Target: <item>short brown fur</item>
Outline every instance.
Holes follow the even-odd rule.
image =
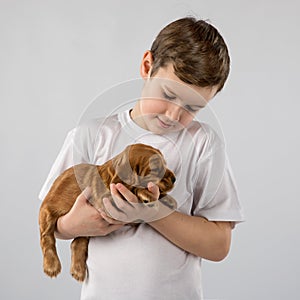
[[[155,201],[152,195],[148,190],[146,185],[150,182],[156,183],[159,188],[161,202],[173,209],[177,208],[175,200],[168,196],[166,198],[166,193],[172,189],[175,181],[175,176],[171,170],[167,169],[165,161],[160,151],[150,146],[142,144],[129,145],[125,150],[115,157],[104,164],[99,166],[88,164],[80,164],[70,168],[65,171],[56,179],[41,205],[39,217],[40,235],[40,243],[43,255],[43,267],[46,274],[51,277],[55,277],[61,272],[61,264],[56,251],[55,235],[56,225],[58,218],[66,214],[72,207],[76,199],[85,187],[91,187],[91,196],[88,201],[96,208],[105,209],[102,200],[105,197],[111,197],[109,187],[110,183],[122,183],[137,196],[140,202],[148,203]],[[76,280],[81,281],[85,280],[86,270],[86,262],[88,251],[89,237],[78,237],[73,240],[71,246],[72,259],[71,260],[71,274]]]

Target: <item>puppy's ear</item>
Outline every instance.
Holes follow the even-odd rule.
[[[102,179],[107,187],[109,187],[110,183],[116,183],[117,181],[117,172],[116,172],[112,162],[111,160],[105,164],[102,173],[101,171],[101,175]]]
[[[129,185],[133,184],[134,179],[133,172],[133,171],[130,164],[129,157],[129,150],[128,146],[125,150],[115,157],[112,161],[112,166],[116,175],[125,183],[129,184]]]
[[[164,176],[166,169],[164,160],[163,160],[161,155],[157,154],[154,154],[150,157],[149,162],[149,166],[151,175],[155,176],[158,180],[162,179]]]

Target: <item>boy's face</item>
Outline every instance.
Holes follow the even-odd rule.
[[[146,79],[142,92],[141,97],[131,112],[131,116],[138,125],[143,128],[157,134],[164,134],[181,130],[189,125],[197,112],[199,112],[216,93],[218,87],[209,87],[205,88],[187,84],[180,80],[174,73],[172,64],[170,64],[165,68],[160,68],[154,76]]]

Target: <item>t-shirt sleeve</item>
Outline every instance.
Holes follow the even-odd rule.
[[[195,181],[194,197],[192,214],[196,216],[201,216],[211,221],[229,221],[236,223],[244,221],[244,214],[239,199],[237,188],[229,161],[223,144],[216,139],[216,143],[209,153],[200,157],[196,165],[197,175]]]
[[[41,190],[39,194],[39,199],[43,200],[47,194],[56,178],[67,169],[77,164],[82,163],[90,163],[92,160],[94,141],[93,143],[93,138],[89,129],[87,126],[81,126],[75,128],[68,133],[66,137],[62,147],[57,157]]]

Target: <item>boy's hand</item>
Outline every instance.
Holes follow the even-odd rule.
[[[90,190],[87,188],[78,196],[73,206],[69,212],[65,215],[59,218],[57,222],[57,228],[56,237],[64,239],[71,239],[80,236],[104,236],[118,229],[124,225],[124,223],[114,220],[108,223],[105,219],[102,218],[101,213],[90,204],[87,199],[90,197]]]
[[[148,204],[140,203],[137,197],[122,184],[118,183],[119,184],[111,184],[110,186],[111,194],[113,199],[113,203],[107,198],[103,198],[103,203],[107,211],[111,217],[107,216],[104,211],[100,214],[105,220],[111,224],[117,220],[126,223],[131,223],[135,222],[137,223],[154,221],[162,218],[168,215],[173,212],[173,210],[164,205],[159,201],[152,202]],[[157,186],[152,183],[148,183],[148,190],[153,193],[154,197],[158,200],[160,194]]]

